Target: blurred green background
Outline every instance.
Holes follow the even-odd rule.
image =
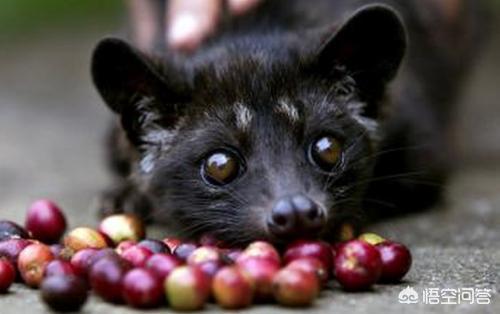
[[[82,27],[86,26],[95,27],[101,25],[116,23],[121,20],[124,10],[124,1],[116,0],[0,0],[0,40],[10,40],[29,35],[33,35],[38,32],[53,29],[69,27]]]

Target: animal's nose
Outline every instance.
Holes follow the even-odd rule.
[[[284,237],[315,236],[323,228],[326,222],[326,216],[323,209],[319,207],[316,203],[306,196],[298,194],[298,195],[288,196],[280,199],[273,208],[268,218],[268,225],[269,229],[275,236]]]

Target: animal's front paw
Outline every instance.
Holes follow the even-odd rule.
[[[147,196],[140,192],[132,184],[121,184],[111,188],[102,192],[97,201],[95,206],[99,216],[104,217],[115,214],[124,213],[128,213],[133,214],[139,217],[144,221],[149,221],[151,218],[151,214],[152,208],[151,203]]]

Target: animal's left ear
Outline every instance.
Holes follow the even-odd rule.
[[[380,89],[395,76],[405,53],[407,41],[405,28],[398,14],[392,8],[382,5],[369,5],[358,10],[342,25],[334,35],[330,37],[320,49],[317,59],[318,70],[331,72],[336,67],[343,68],[355,81],[361,92],[368,93]]]

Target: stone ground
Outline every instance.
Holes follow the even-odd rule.
[[[500,300],[498,293],[500,277],[500,108],[497,76],[500,62],[500,44],[498,40],[491,43],[474,73],[470,87],[466,89],[464,98],[459,107],[454,135],[457,149],[458,170],[447,189],[447,203],[434,210],[377,224],[373,229],[408,244],[414,255],[414,265],[405,282],[394,286],[377,286],[373,292],[352,294],[343,292],[334,287],[326,292],[308,312],[356,313],[377,313],[418,312],[500,313]],[[36,198],[47,197],[58,201],[67,212],[71,225],[96,225],[95,215],[89,210],[92,199],[108,180],[102,154],[102,136],[110,116],[91,87],[88,71],[90,51],[97,39],[116,28],[96,29],[91,27],[84,30],[76,29],[66,33],[43,31],[28,41],[21,38],[8,44],[2,43],[0,54],[0,217],[21,222],[27,205]],[[409,285],[420,293],[425,288],[464,288],[468,287],[492,289],[491,305],[406,305],[398,303],[398,292]],[[48,311],[38,300],[38,292],[16,285],[8,295],[0,296],[0,313],[5,314],[24,312],[43,313]],[[83,313],[133,313],[128,308],[109,305],[93,298],[83,309]],[[248,312],[263,313],[285,311],[278,306],[253,306]],[[219,312],[218,307],[208,306],[210,312]]]

